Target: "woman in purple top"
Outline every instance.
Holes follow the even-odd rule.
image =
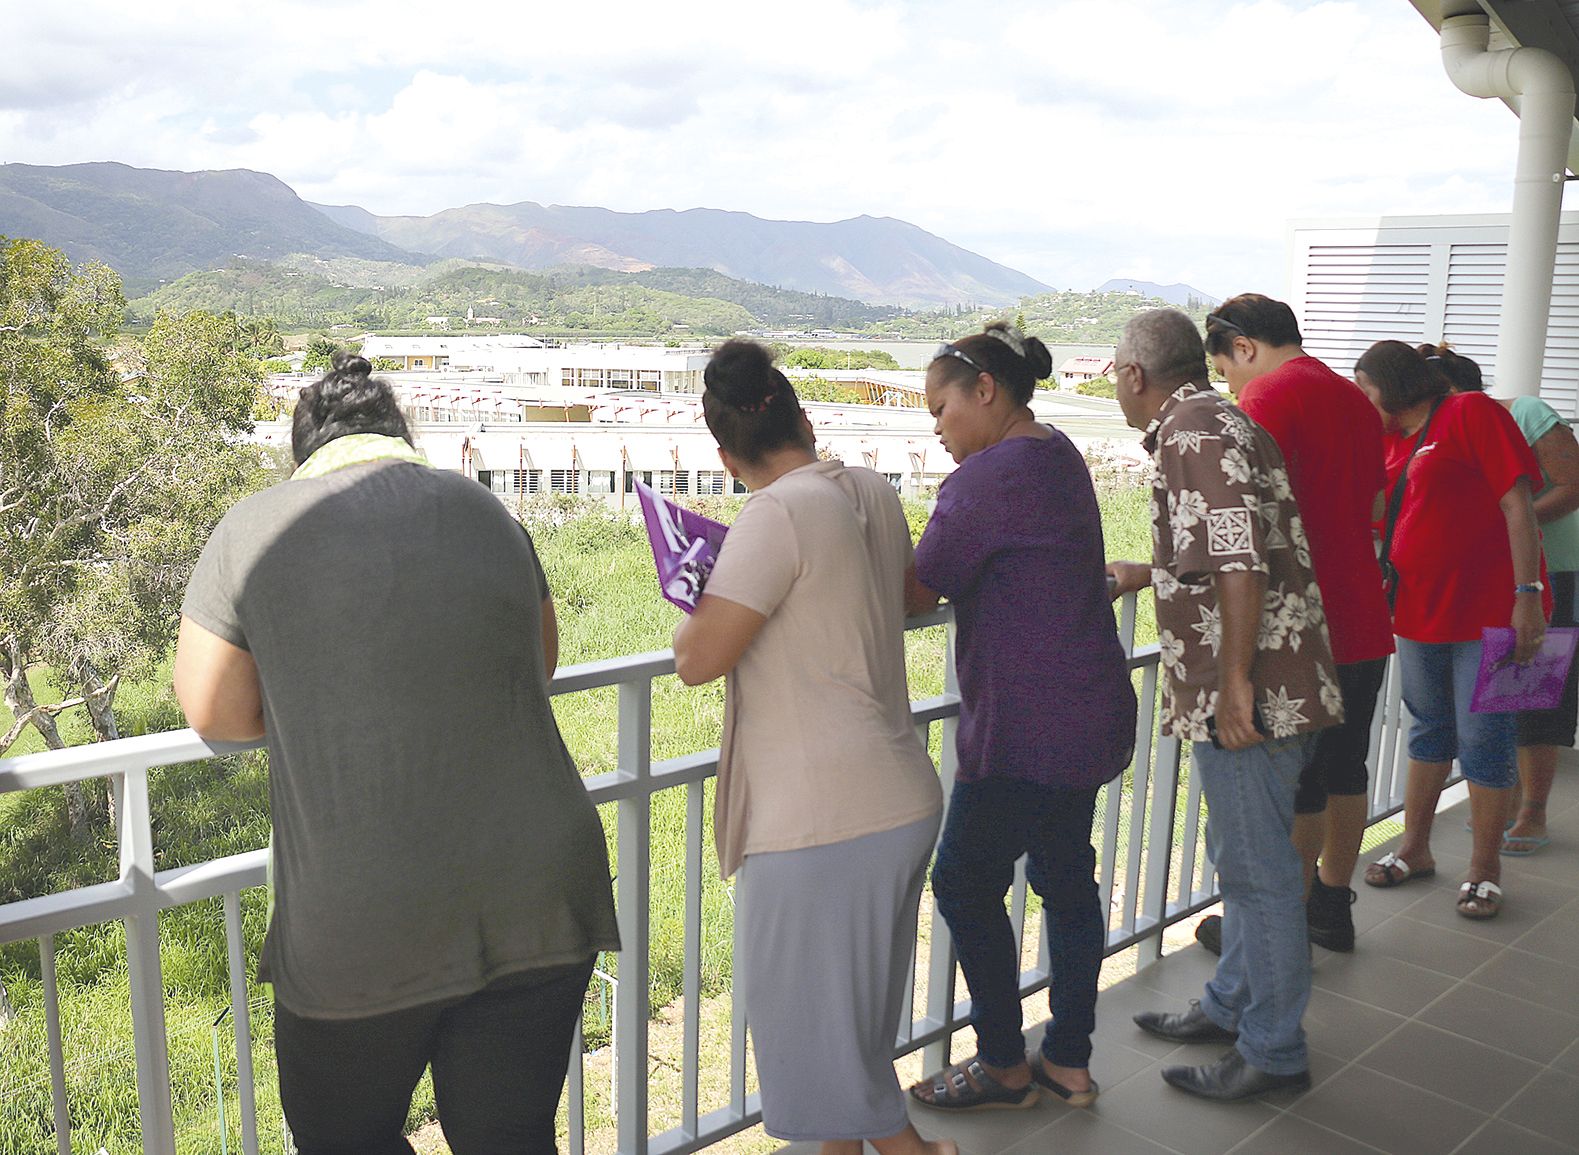
[[[1043,1090],[1076,1107],[1093,1103],[1098,1089],[1088,1070],[1106,923],[1099,902],[1090,834],[1097,790],[1129,764],[1135,740],[1136,701],[1106,590],[1102,529],[1091,478],[1081,455],[1063,433],[1036,422],[1028,405],[1037,381],[1051,373],[1051,356],[1042,342],[999,324],[941,348],[927,371],[926,394],[939,437],[959,467],[945,482],[915,557],[918,583],[953,603],[958,632],[957,667],[961,698],[956,779],[932,877],[934,897],[950,929],[971,994],[978,1055],[910,1088],[917,1100],[943,1110],[1033,1105]],[[1050,947],[1052,1020],[1037,1055],[1024,1053],[1014,936],[1003,902],[1020,855],[1028,854],[1027,880],[1041,897]]]

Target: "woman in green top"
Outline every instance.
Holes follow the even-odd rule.
[[[1548,403],[1532,395],[1498,400],[1508,409],[1537,457],[1544,485],[1534,500],[1554,601],[1551,626],[1579,626],[1579,486],[1579,442],[1565,420]],[[1512,819],[1500,852],[1507,856],[1528,856],[1548,844],[1546,808],[1555,773],[1559,748],[1573,748],[1579,715],[1579,665],[1577,661],[1569,674],[1561,702],[1552,710],[1519,712],[1517,737],[1519,782],[1508,808]],[[1421,345],[1419,351],[1439,369],[1457,392],[1484,391],[1479,365],[1446,346]]]

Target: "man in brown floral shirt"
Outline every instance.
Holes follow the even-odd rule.
[[[1237,1045],[1213,1065],[1165,1068],[1163,1079],[1190,1093],[1221,1101],[1310,1085],[1302,1018],[1311,985],[1301,863],[1291,841],[1295,787],[1317,731],[1342,722],[1342,702],[1307,542],[1280,451],[1270,435],[1209,386],[1205,350],[1192,320],[1177,310],[1154,310],[1132,318],[1118,347],[1115,368],[1120,405],[1153,456],[1153,563],[1114,562],[1115,594],[1154,588],[1163,675],[1163,727],[1173,736],[1192,741],[1193,771],[1201,780],[1209,811],[1207,838],[1224,899],[1222,958],[1202,997],[1181,1014],[1147,1012],[1134,1017],[1144,1030],[1172,1040],[1233,1042]]]

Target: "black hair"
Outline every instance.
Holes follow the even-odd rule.
[[[1419,345],[1416,352],[1447,379],[1452,389],[1457,392],[1484,392],[1485,386],[1479,365],[1473,360],[1457,353],[1447,344],[1434,345],[1429,343]]]
[[[1224,301],[1209,313],[1206,320],[1205,348],[1209,356],[1225,355],[1231,350],[1233,338],[1238,335],[1275,347],[1298,346],[1304,343],[1293,311],[1286,303],[1255,293],[1244,293]]]
[[[1403,413],[1420,404],[1447,395],[1450,384],[1449,379],[1424,358],[1414,347],[1398,340],[1384,340],[1374,344],[1360,357],[1355,366],[1356,375],[1364,373],[1380,395],[1380,407],[1389,414]]]
[[[292,453],[298,466],[318,449],[341,436],[366,433],[399,437],[411,443],[409,428],[388,381],[371,376],[372,366],[365,358],[343,351],[334,353],[331,371],[300,391],[292,422]]]
[[[810,449],[802,423],[802,409],[792,386],[773,362],[773,352],[757,342],[733,338],[716,348],[704,371],[703,413],[707,426],[721,447],[740,460],[754,463],[770,452],[784,446],[803,445]]]
[[[948,346],[964,356],[945,354],[931,361],[928,372],[937,371],[943,384],[962,386],[974,381],[980,372],[986,372],[1007,389],[1015,402],[1021,405],[1028,404],[1034,394],[1037,381],[1050,377],[1052,370],[1052,355],[1040,338],[1022,336],[1017,328],[1004,321],[990,323],[982,333],[968,336],[952,343]]]

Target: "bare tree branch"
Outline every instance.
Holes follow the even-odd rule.
[[[0,752],[6,750],[19,739],[23,731],[38,718],[54,718],[71,709],[88,705],[92,700],[114,695],[119,686],[120,676],[117,672],[109,681],[92,692],[55,703],[37,705],[18,716],[5,734],[0,736]]]

